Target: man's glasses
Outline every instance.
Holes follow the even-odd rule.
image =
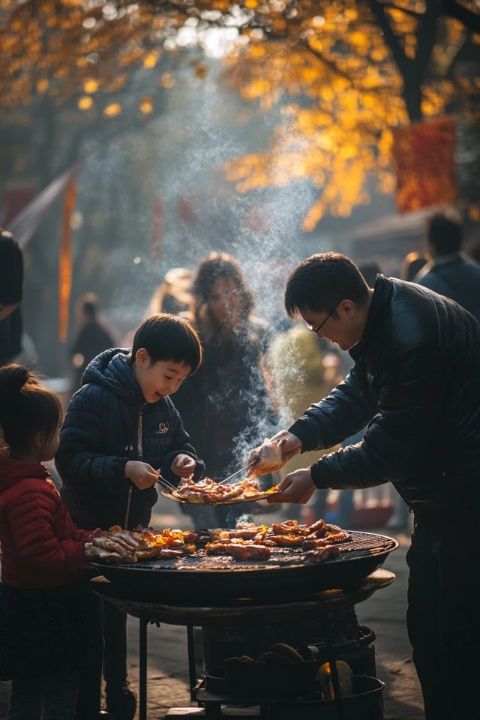
[[[317,335],[321,329],[332,315],[333,315],[336,310],[336,307],[331,310],[320,324],[315,328],[314,326],[307,324],[308,329],[310,330]]]

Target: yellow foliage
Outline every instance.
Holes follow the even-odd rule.
[[[148,52],[143,59],[143,67],[147,69],[151,69],[155,68],[156,65],[160,56],[160,52]]]
[[[88,94],[93,94],[97,92],[99,88],[99,84],[97,80],[90,78],[86,80],[85,81],[83,85],[84,92]]]
[[[118,103],[111,103],[104,108],[103,113],[107,118],[114,118],[121,114],[122,110],[122,106]]]
[[[81,97],[80,97],[77,104],[79,109],[85,111],[91,109],[93,105],[93,99],[89,96],[83,96]]]
[[[229,26],[238,9],[245,15],[245,24],[238,30],[242,40],[225,60],[225,78],[248,100],[267,110],[282,98],[281,123],[275,130],[267,151],[230,160],[226,175],[240,191],[310,179],[319,188],[319,197],[305,218],[305,228],[313,229],[325,212],[347,215],[356,204],[366,202],[365,182],[372,173],[382,191],[392,191],[393,175],[390,164],[392,129],[408,122],[402,80],[390,48],[367,3],[359,0],[334,0],[320,4],[315,0],[291,3],[281,0],[180,0],[174,3],[90,0],[2,0],[0,31],[0,116],[4,119],[14,108],[20,122],[28,122],[27,110],[34,111],[34,97],[46,96],[56,105],[85,112],[97,105],[106,120],[116,118],[124,111],[117,93],[125,89],[138,70],[155,70],[167,41],[175,48],[175,33],[185,27],[204,29],[210,23]],[[428,72],[422,86],[422,113],[430,118],[442,115],[460,86],[468,96],[478,97],[480,78],[476,73],[450,81],[452,62],[467,37],[460,21],[443,18],[437,29],[437,40]],[[431,5],[423,0],[400,0],[394,3],[382,3],[391,29],[408,63],[415,64],[422,17]],[[155,112],[154,87],[149,95],[136,100],[139,113],[146,118]],[[174,87],[175,79],[170,72],[152,75],[152,83],[166,89]],[[202,80],[208,67],[196,61],[194,75]],[[471,12],[478,12],[474,0],[461,0]],[[99,120],[96,114],[84,114],[82,122]],[[472,41],[480,45],[480,34],[475,34]],[[232,13],[228,20],[220,14]]]
[[[153,112],[154,108],[152,98],[148,97],[143,97],[139,105],[139,109],[142,114],[147,115],[151,114]]]

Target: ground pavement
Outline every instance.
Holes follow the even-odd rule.
[[[401,547],[387,559],[385,567],[396,574],[397,580],[389,587],[379,591],[362,604],[356,606],[359,622],[373,629],[377,637],[375,644],[377,667],[377,676],[386,682],[384,720],[423,720],[423,715],[420,689],[411,658],[411,649],[407,637],[405,624],[407,573],[405,558],[408,541],[407,536],[400,536]],[[161,720],[171,706],[189,706],[187,654],[186,647],[186,630],[182,627],[162,625],[161,629],[149,625],[149,656],[148,679],[149,701],[149,720]],[[179,513],[176,506],[165,501],[157,506],[152,525],[156,527],[188,527],[188,519]],[[133,688],[137,690],[138,657],[137,652],[138,622],[129,618],[129,654],[130,676]],[[0,720],[5,720],[9,688],[9,683],[0,683]],[[274,515],[270,514],[264,517],[266,523],[276,519]]]

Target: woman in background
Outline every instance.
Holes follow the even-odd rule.
[[[248,287],[239,262],[230,254],[213,252],[200,262],[193,285],[194,304],[192,314],[204,346],[204,362],[197,372],[187,379],[173,399],[181,414],[192,441],[205,462],[207,475],[219,481],[241,467],[245,463],[246,451],[253,441],[269,434],[275,418],[268,391],[265,361],[268,348],[268,329],[264,323],[253,316],[253,295]],[[245,512],[248,506],[215,507],[215,523],[221,526],[234,525],[236,517]],[[208,521],[200,516],[196,518],[197,525]]]

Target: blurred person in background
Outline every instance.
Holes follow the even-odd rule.
[[[175,395],[174,402],[182,416],[191,440],[206,464],[206,474],[219,481],[239,469],[243,463],[246,449],[253,438],[259,438],[260,426],[265,437],[276,418],[270,397],[266,365],[269,337],[268,326],[253,315],[254,300],[239,262],[228,253],[212,252],[200,262],[195,277],[193,288],[194,301],[192,319],[198,329],[204,349],[204,362],[195,375],[189,377]],[[214,522],[221,527],[234,526],[236,518],[250,509],[246,504],[214,508]],[[193,521],[199,526],[210,521],[202,509],[186,507],[190,510]]]
[[[423,255],[416,251],[412,251],[406,255],[402,263],[400,277],[401,279],[409,282],[413,282],[422,269],[428,262],[427,258]]]
[[[453,210],[446,210],[435,214],[430,219],[427,226],[426,245],[427,253],[431,259],[415,278],[415,282],[453,300],[470,312],[480,322],[480,265],[462,255],[463,238],[461,217]]]
[[[115,342],[109,329],[105,326],[105,322],[99,318],[99,298],[93,293],[87,293],[80,297],[77,306],[77,332],[70,349],[71,365],[73,373],[73,392],[81,386],[81,378],[87,366],[91,360],[105,350],[115,346]]]
[[[279,334],[272,342],[270,353],[273,385],[279,402],[282,421],[289,422],[298,417],[313,403],[325,397],[342,378],[341,361],[338,355],[334,353],[303,325],[297,322],[293,327]],[[281,479],[290,472],[304,466],[304,459],[313,463],[318,457],[318,450],[292,459],[280,472]],[[316,519],[325,516],[328,491],[316,494],[313,510]],[[293,519],[301,519],[301,506],[288,508],[288,518]],[[342,493],[342,497],[347,496],[340,514],[350,516],[349,493]]]
[[[8,363],[22,352],[22,321],[20,305],[23,293],[23,256],[22,251],[14,239],[11,233],[0,228],[0,366]]]
[[[153,295],[148,310],[148,316],[165,312],[176,315],[190,310],[193,300],[192,295],[193,273],[191,270],[181,267],[176,267],[171,269],[166,273],[163,281]]]

